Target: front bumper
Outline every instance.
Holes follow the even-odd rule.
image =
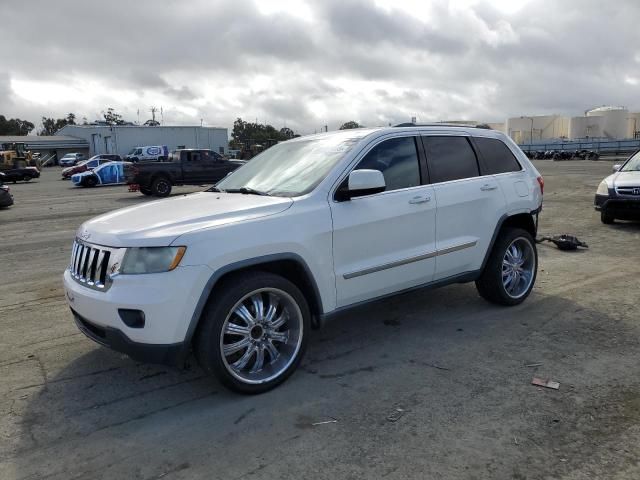
[[[81,331],[95,341],[114,349],[129,354],[135,358],[148,358],[154,362],[160,359],[174,357],[174,350],[180,350],[185,340],[190,323],[201,294],[212,273],[208,266],[182,266],[170,272],[139,275],[119,275],[114,278],[110,288],[106,291],[93,290],[78,283],[71,275],[69,269],[65,271],[63,279],[67,303],[72,310]],[[144,326],[130,326],[125,323],[121,315],[122,310],[138,310],[144,312]]]
[[[640,219],[640,198],[636,199],[621,198],[601,195],[595,195],[594,206],[597,211],[601,211],[615,218],[625,220],[636,220]]]
[[[158,344],[146,344],[133,341],[129,338],[120,330],[113,328],[100,326],[88,320],[80,315],[75,311],[71,309],[74,319],[79,330],[89,338],[99,344],[127,355],[135,360],[146,363],[154,363],[175,366],[179,366],[183,365],[189,352],[188,346],[183,343],[170,344],[166,345]]]

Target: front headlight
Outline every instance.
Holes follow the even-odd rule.
[[[606,181],[602,181],[599,185],[596,194],[599,195],[608,196],[609,190]]]
[[[119,274],[136,274],[157,273],[170,271],[176,268],[180,262],[186,251],[186,247],[183,246],[179,247],[144,247],[128,248],[125,254],[121,265],[119,269]]]

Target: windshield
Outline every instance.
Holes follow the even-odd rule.
[[[628,160],[622,168],[621,171],[640,171],[640,151],[638,151]]]
[[[220,190],[249,189],[277,196],[300,196],[312,191],[326,176],[333,167],[351,148],[363,135],[352,134],[338,134],[306,140],[287,141],[276,145],[259,154],[243,166],[221,181],[215,186]]]
[[[75,154],[67,154],[62,157],[63,159],[66,158],[75,158]]]

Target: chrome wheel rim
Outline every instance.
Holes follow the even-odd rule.
[[[521,297],[527,293],[533,281],[536,265],[536,261],[534,248],[530,241],[522,236],[513,240],[506,250],[502,264],[502,281],[505,292],[510,297],[516,299]]]
[[[296,358],[302,342],[303,330],[302,312],[292,296],[281,290],[274,288],[263,288],[248,293],[232,307],[223,324],[220,339],[220,350],[225,368],[235,378],[245,383],[254,384],[265,383],[277,378],[285,372]]]

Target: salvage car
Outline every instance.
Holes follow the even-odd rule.
[[[85,160],[85,155],[81,153],[67,153],[58,162],[60,166],[65,167],[73,166],[82,161]]]
[[[240,160],[228,160],[213,150],[201,149],[182,149],[174,151],[170,154],[167,162],[154,162],[138,163],[128,170],[127,179],[131,191],[139,191],[144,194],[165,197],[169,195],[174,185],[188,185],[213,184],[247,162]]]
[[[600,212],[601,220],[603,224],[612,224],[616,219],[627,220],[640,220],[640,151],[638,151],[623,164],[613,166],[614,173],[605,178],[599,185],[596,192],[594,203],[595,209]]]
[[[74,166],[65,168],[63,169],[61,174],[63,179],[69,179],[73,174],[80,173],[85,171],[92,170],[102,164],[113,161],[122,161],[121,156],[114,154],[99,154],[101,155],[96,155],[87,160],[81,162]]]
[[[4,208],[13,205],[14,201],[12,194],[11,195],[9,186],[4,184],[5,177],[4,173],[0,172],[0,208]]]
[[[130,162],[109,162],[99,166],[92,170],[79,173],[71,176],[71,181],[75,186],[90,187],[108,185],[125,184],[125,170],[127,166],[131,165]]]
[[[29,167],[10,169],[1,171],[5,174],[5,181],[10,181],[14,183],[19,181],[23,181],[27,182],[35,178],[39,178],[41,174],[38,168],[30,166]]]
[[[300,364],[312,328],[319,328],[325,320],[359,305],[413,289],[474,281],[480,295],[490,302],[507,306],[520,305],[529,295],[535,282],[538,264],[535,236],[543,195],[544,180],[517,145],[508,136],[492,130],[436,124],[423,126],[343,130],[284,141],[262,152],[207,191],[142,204],[108,213],[85,222],[76,232],[69,264],[62,277],[67,301],[79,330],[95,342],[144,361],[183,365],[192,352],[205,371],[218,377],[227,387],[243,393],[262,393],[286,380]]]

